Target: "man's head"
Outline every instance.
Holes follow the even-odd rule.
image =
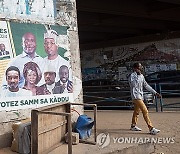
[[[15,92],[19,90],[18,85],[19,84],[20,72],[18,68],[14,66],[10,66],[6,71],[6,80],[10,91]]]
[[[33,34],[29,32],[28,32],[24,34],[22,38],[22,41],[23,51],[31,57],[34,57],[35,52],[36,48],[36,39],[34,35],[35,34]]]
[[[143,69],[143,65],[142,67],[141,63],[134,63],[133,68],[135,72],[142,73]]]
[[[51,84],[55,83],[56,73],[55,68],[53,66],[49,65],[50,66],[46,66],[44,72],[44,79],[46,84],[49,85],[53,85]]]
[[[47,54],[50,59],[54,57],[56,58],[58,54],[57,38],[58,36],[57,32],[53,30],[48,30],[44,35],[44,47]]]
[[[69,70],[67,66],[66,65],[62,65],[59,69],[59,75],[61,82],[66,83],[68,81],[69,77]]]
[[[1,51],[5,51],[5,46],[2,42],[0,45],[0,49]]]

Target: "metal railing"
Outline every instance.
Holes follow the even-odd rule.
[[[85,103],[93,103],[97,104],[98,107],[107,108],[127,108],[131,109],[133,108],[133,104],[131,98],[130,89],[126,87],[127,88],[118,89],[116,89],[114,88],[119,86],[117,85],[112,85],[114,86],[108,85],[110,86],[87,86],[83,87],[87,90],[83,93],[83,95]],[[149,107],[153,108],[154,107],[156,108],[156,112],[158,112],[158,101],[156,96],[153,96],[152,94],[146,91],[144,92],[149,96],[148,99],[149,100],[145,100],[145,104]],[[157,86],[155,83],[150,85],[152,86],[155,90],[157,90]],[[151,104],[150,102],[151,100]]]
[[[180,108],[180,84],[179,82],[177,83],[160,83],[159,86],[159,90],[160,94],[164,97],[160,99],[160,103],[161,111],[163,111],[163,108]],[[171,98],[175,98],[173,99],[177,102],[165,102],[163,98],[165,98],[166,97]]]
[[[144,92],[144,103],[145,103],[147,107],[154,108],[156,109],[156,112],[158,112],[158,101],[157,96],[154,95],[150,92],[146,90]],[[150,85],[156,92],[157,90],[157,84],[155,83],[151,83]]]
[[[132,103],[131,99],[130,92],[129,90],[120,90],[114,91],[107,89],[109,90],[103,91],[99,91],[91,92],[93,91],[88,92],[84,92],[83,98],[84,96],[85,103],[93,103],[97,104],[98,107],[118,107],[125,108],[129,107],[132,108]]]

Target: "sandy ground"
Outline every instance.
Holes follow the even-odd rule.
[[[98,129],[98,133],[107,132],[110,134],[111,138],[114,137],[123,137],[146,138],[146,137],[151,139],[154,138],[163,139],[168,138],[172,141],[174,138],[174,143],[163,143],[159,143],[155,144],[155,150],[153,154],[165,153],[163,154],[179,154],[180,152],[180,112],[176,111],[175,113],[174,111],[158,112],[150,111],[149,115],[154,126],[155,127],[161,130],[161,132],[157,135],[150,135],[148,129],[144,120],[141,113],[138,122],[138,126],[144,129],[140,132],[133,132],[129,130],[130,125],[131,121],[132,111],[102,111],[98,113],[98,123],[97,127]],[[121,145],[122,144],[114,143],[113,142],[108,146],[105,148],[110,148],[114,149]],[[125,144],[123,145],[125,146],[129,146],[131,145]]]
[[[126,143],[122,143],[122,140],[116,142],[113,140],[120,138],[120,139],[125,138],[142,138],[142,139],[146,138],[153,139],[151,138],[160,139],[159,143],[154,144],[154,150],[149,151],[149,153],[154,154],[180,154],[180,112],[178,111],[155,112],[154,109],[151,109],[149,114],[152,122],[154,126],[162,131],[157,135],[150,135],[146,124],[143,119],[142,115],[141,113],[138,122],[138,126],[142,128],[142,132],[134,132],[129,130],[131,122],[132,111],[125,111],[120,110],[116,111],[117,110],[111,111],[98,111],[97,118],[97,134],[103,133],[105,134],[109,134],[110,139],[110,143],[106,147],[102,148],[102,146],[85,144],[79,144],[73,146],[73,153],[75,154],[79,153],[86,154],[115,153],[119,153],[116,151],[126,148],[134,146],[138,146],[138,144]],[[50,154],[67,153],[67,144],[59,149],[57,149]],[[13,154],[8,147],[0,150],[0,154]],[[172,143],[162,143],[164,138],[169,138]],[[86,112],[86,114],[93,117],[93,112]],[[148,148],[144,148],[145,151]],[[141,153],[136,153],[139,154]]]

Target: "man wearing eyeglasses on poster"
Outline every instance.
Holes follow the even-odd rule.
[[[47,57],[44,58],[44,62],[46,65],[50,65],[55,67],[56,73],[56,74],[59,74],[59,67],[63,65],[69,66],[69,62],[62,57],[58,54],[58,48],[59,48],[57,44],[58,33],[54,30],[47,30],[47,31],[44,35],[44,47],[46,54],[47,52]],[[57,75],[55,81],[57,82],[59,80],[59,76]]]

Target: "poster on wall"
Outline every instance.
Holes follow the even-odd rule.
[[[11,44],[10,39],[10,38],[8,30],[8,26],[6,22],[1,22],[0,25],[0,81],[1,81],[3,74],[4,76],[4,71],[6,66],[9,62],[12,57],[13,59],[13,53]]]
[[[29,20],[33,21],[40,21],[45,22],[43,21],[50,22],[54,22],[54,18],[56,17],[56,0],[3,0],[0,4],[0,18],[19,19]]]
[[[14,110],[19,109],[34,108],[52,104],[59,102],[73,102],[73,93],[72,70],[70,64],[70,59],[64,56],[66,52],[69,52],[69,46],[67,28],[66,26],[37,24],[23,23],[0,21],[0,44],[2,56],[0,56],[0,61],[1,65],[0,70],[1,75],[0,78],[0,110]]]

